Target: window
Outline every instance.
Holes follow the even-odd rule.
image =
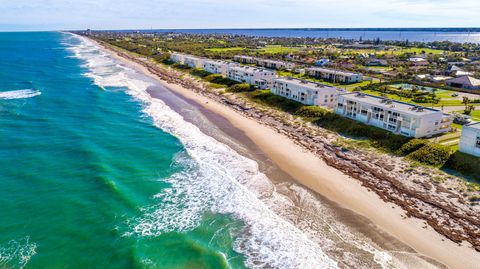
[[[480,148],[480,136],[478,136],[476,140],[476,145],[474,145],[478,148]]]

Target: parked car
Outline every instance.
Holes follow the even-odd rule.
[[[464,125],[471,123],[472,121],[469,116],[456,113],[454,115],[453,122],[457,124]]]

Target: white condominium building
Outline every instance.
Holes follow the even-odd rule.
[[[467,125],[463,126],[459,145],[458,150],[461,152],[475,156],[480,157],[480,122],[476,122],[478,123],[474,123]]]
[[[227,75],[226,77],[232,80],[239,82],[245,83],[256,86],[261,89],[265,89],[271,87],[276,76],[275,71],[270,70],[261,68],[257,68],[248,66],[229,66],[227,70]]]
[[[313,68],[306,68],[305,70],[307,75],[308,75],[330,81],[334,82],[347,83],[353,83],[362,81],[362,75],[357,73],[346,72],[338,70],[335,70],[323,68],[311,67]]]
[[[444,114],[439,110],[414,105],[407,103],[395,101],[382,97],[375,96],[357,92],[340,94],[334,110],[336,114],[356,120],[365,124],[375,126],[404,136],[420,138],[421,137],[427,137],[451,131],[452,115]]]
[[[255,58],[250,56],[237,55],[233,57],[234,61],[245,64],[255,64]]]
[[[190,55],[185,55],[184,58],[184,64],[192,68],[203,68],[204,61],[206,60],[206,59]]]
[[[260,66],[267,68],[274,69],[283,69],[290,70],[296,67],[294,63],[268,59],[256,58],[255,60],[257,65]]]
[[[275,78],[271,92],[276,95],[280,95],[289,99],[297,101],[306,105],[314,105],[332,109],[337,102],[337,95],[346,91],[321,84],[298,79],[286,78]]]
[[[176,63],[179,63],[184,64],[184,59],[186,55],[181,53],[177,53],[175,52],[170,54],[170,60]]]
[[[296,67],[295,63],[276,60],[267,59],[259,58],[248,56],[236,55],[238,56],[234,56],[234,61],[245,64],[255,64],[261,67],[263,67],[271,69],[283,69],[290,70]]]
[[[205,60],[203,64],[203,69],[208,72],[211,73],[216,74],[220,74],[226,77],[228,68],[232,66],[239,66],[239,64],[231,62],[214,60]]]

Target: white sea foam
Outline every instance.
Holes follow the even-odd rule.
[[[311,240],[297,228],[274,213],[260,200],[263,196],[274,192],[274,186],[265,175],[259,172],[257,163],[240,155],[229,147],[206,135],[195,126],[187,122],[177,113],[160,100],[151,98],[146,90],[153,82],[146,77],[142,77],[133,70],[124,66],[119,66],[117,62],[104,53],[98,50],[94,44],[80,37],[81,45],[72,46],[72,53],[85,61],[89,71],[86,75],[90,77],[101,87],[126,87],[129,94],[143,103],[145,113],[152,117],[156,126],[178,138],[184,146],[189,156],[187,157],[178,156],[176,161],[186,169],[164,180],[170,183],[171,187],[156,195],[162,202],[152,208],[145,208],[145,215],[133,221],[133,231],[139,235],[154,236],[170,231],[184,231],[197,227],[204,212],[211,212],[231,215],[245,223],[245,229],[236,237],[234,249],[245,255],[247,266],[253,268],[337,268],[336,263],[323,252],[319,245]],[[248,190],[247,185],[256,187]]]
[[[23,268],[36,253],[36,249],[37,247],[35,243],[30,242],[29,236],[19,240],[13,240],[4,245],[0,245],[0,268]]]
[[[41,92],[37,90],[29,89],[24,89],[20,90],[6,91],[0,92],[0,99],[8,100],[11,99],[21,99],[34,97],[42,94],[41,93]]]

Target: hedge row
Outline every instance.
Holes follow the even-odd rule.
[[[407,155],[407,158],[420,162],[420,163],[436,167],[442,167],[449,160],[452,153],[449,147],[443,145],[437,144],[427,143],[427,144],[415,151]]]
[[[227,90],[227,91],[232,92],[238,93],[239,92],[246,92],[250,91],[254,89],[254,87],[250,85],[245,83],[240,83],[242,84],[237,84],[230,86]]]
[[[463,153],[457,151],[451,155],[450,159],[448,160],[444,166],[444,168],[451,169],[460,172],[465,175],[469,176],[476,180],[480,182],[480,158],[470,155]]]
[[[209,75],[204,77],[204,81],[205,80],[212,83],[219,84],[227,86],[231,86],[235,84],[238,84],[238,82],[232,80],[224,77],[220,74],[211,74]]]
[[[254,100],[276,108],[293,114],[303,106],[301,103],[273,94],[268,90],[258,90],[251,92],[248,96]]]

